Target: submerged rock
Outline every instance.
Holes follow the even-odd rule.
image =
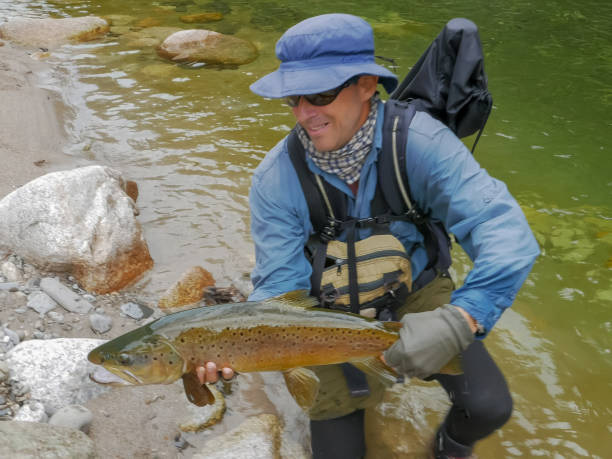
[[[180,17],[180,20],[185,23],[203,23],[217,21],[223,19],[223,14],[216,12],[208,12],[206,13],[202,13],[186,15]]]
[[[87,17],[67,18],[56,19],[52,18],[37,19],[25,18],[14,18],[5,23],[0,25],[0,38],[28,46],[49,48],[72,42],[83,42],[98,39],[105,35],[109,30],[109,24],[103,19],[92,16]]]
[[[136,279],[153,265],[139,222],[134,218],[137,213],[134,201],[126,194],[126,182],[117,170],[101,166],[90,166],[72,170],[51,173],[35,179],[0,200],[0,247],[19,255],[31,264],[43,269],[59,272],[71,272],[85,290],[97,293],[106,293],[118,290]]]
[[[251,62],[257,58],[258,52],[255,46],[248,41],[233,36],[221,34],[210,30],[194,30],[178,31],[164,40],[157,50],[160,56],[177,62],[198,62],[216,65],[241,65]]]

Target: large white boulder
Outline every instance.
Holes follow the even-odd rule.
[[[51,173],[38,178],[15,190],[0,201],[0,249],[20,255],[29,263],[42,269],[72,273],[84,289],[97,293],[107,293],[121,289],[152,267],[153,263],[139,223],[136,219],[137,212],[134,201],[126,192],[126,182],[118,171],[104,166],[90,166],[71,170]]]
[[[10,371],[11,378],[29,387],[31,400],[41,402],[44,406],[47,414],[52,415],[59,409],[68,405],[84,403],[108,390],[108,386],[97,384],[90,379],[89,374],[95,369],[95,365],[86,360],[88,352],[106,341],[95,339],[82,339],[61,338],[49,340],[30,340],[22,342],[8,352],[6,362]]]

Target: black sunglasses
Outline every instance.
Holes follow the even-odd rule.
[[[288,106],[293,107],[298,106],[301,97],[303,97],[311,104],[315,106],[324,106],[332,103],[343,89],[357,82],[360,76],[356,76],[351,78],[341,85],[336,88],[315,94],[286,96],[285,101]]]

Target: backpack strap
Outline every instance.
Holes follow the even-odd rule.
[[[289,135],[287,140],[289,155],[298,176],[309,211],[311,221],[314,230],[318,237],[311,238],[312,246],[312,254],[311,295],[320,299],[321,289],[321,279],[324,269],[327,250],[327,243],[337,237],[341,231],[342,223],[346,217],[346,201],[342,192],[321,179],[319,175],[312,173],[308,167],[304,148],[298,137],[297,133],[294,128]]]
[[[430,220],[429,213],[425,213],[411,200],[406,161],[406,146],[409,128],[418,107],[418,101],[406,102],[389,99],[385,105],[385,109],[383,129],[383,147],[378,160],[378,181],[384,197],[393,214],[397,216],[402,216],[415,225],[424,238],[424,245],[427,253],[428,263],[424,270],[432,268],[447,269],[450,265],[450,241],[442,224]],[[444,243],[445,238],[448,242]]]

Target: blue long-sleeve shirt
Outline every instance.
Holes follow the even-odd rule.
[[[430,209],[432,217],[441,221],[450,233],[454,234],[474,264],[463,285],[452,294],[451,303],[464,309],[482,325],[488,333],[506,308],[510,306],[528,274],[539,252],[537,243],[519,206],[503,182],[491,177],[482,169],[462,142],[444,125],[424,112],[417,112],[410,126],[406,150],[407,175],[412,199],[425,211]],[[249,300],[259,300],[300,289],[310,290],[311,267],[304,254],[304,246],[313,231],[308,209],[297,174],[289,158],[286,137],[269,152],[254,173],[250,192],[251,230],[255,245],[256,265],[252,273],[253,290]],[[377,184],[377,159],[382,146],[383,102],[379,108],[373,148],[364,162],[356,197],[344,181],[321,170],[307,157],[308,167],[348,196],[348,215],[359,218],[370,217],[370,206]],[[404,245],[411,256],[413,279],[417,278],[428,262],[422,236],[412,223],[395,220],[389,229]],[[360,229],[358,239],[366,238],[372,230]]]

